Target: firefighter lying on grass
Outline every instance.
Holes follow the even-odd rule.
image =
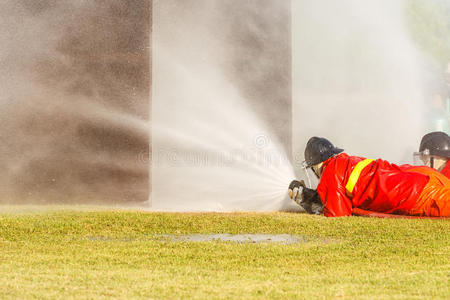
[[[431,168],[424,166],[396,165],[380,159],[374,160],[345,154],[342,149],[337,148],[325,138],[312,137],[308,142],[305,151],[305,160],[308,168],[311,168],[320,181],[316,190],[306,188],[303,182],[293,180],[289,187],[289,195],[309,213],[316,214],[323,214],[329,217],[350,216],[355,209],[360,209],[371,212],[402,215],[436,217],[450,217],[450,179]]]

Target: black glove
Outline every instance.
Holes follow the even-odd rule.
[[[301,181],[293,180],[289,186],[289,194],[290,198],[294,200],[294,201],[305,209],[305,211],[311,214],[321,214],[323,211],[323,207],[321,199],[317,191],[313,189],[307,188],[303,180]]]
[[[317,191],[317,190],[306,188],[303,191],[302,197],[302,201],[300,204],[305,210],[307,212],[310,214],[314,214],[319,215],[323,213],[323,204],[321,199]]]

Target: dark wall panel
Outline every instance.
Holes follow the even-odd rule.
[[[151,74],[150,70],[151,10],[152,2],[147,0],[93,0],[89,1],[23,0],[8,0],[1,5],[4,16],[0,31],[10,38],[4,43],[1,57],[8,72],[8,80],[2,80],[3,90],[8,90],[6,98],[1,103],[1,125],[0,170],[2,177],[0,202],[62,202],[66,203],[87,202],[129,203],[147,201],[149,192],[149,177],[148,164],[150,136],[149,123]]]

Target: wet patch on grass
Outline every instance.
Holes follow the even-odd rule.
[[[161,235],[162,239],[175,242],[203,242],[218,241],[223,242],[246,243],[272,243],[291,244],[304,243],[308,241],[305,237],[292,235],[288,234],[190,234],[188,235]]]

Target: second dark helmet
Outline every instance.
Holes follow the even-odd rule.
[[[450,158],[450,137],[446,133],[442,132],[432,132],[425,135],[422,139],[420,145],[419,152],[425,152],[427,149],[430,155],[441,156],[441,157]]]

